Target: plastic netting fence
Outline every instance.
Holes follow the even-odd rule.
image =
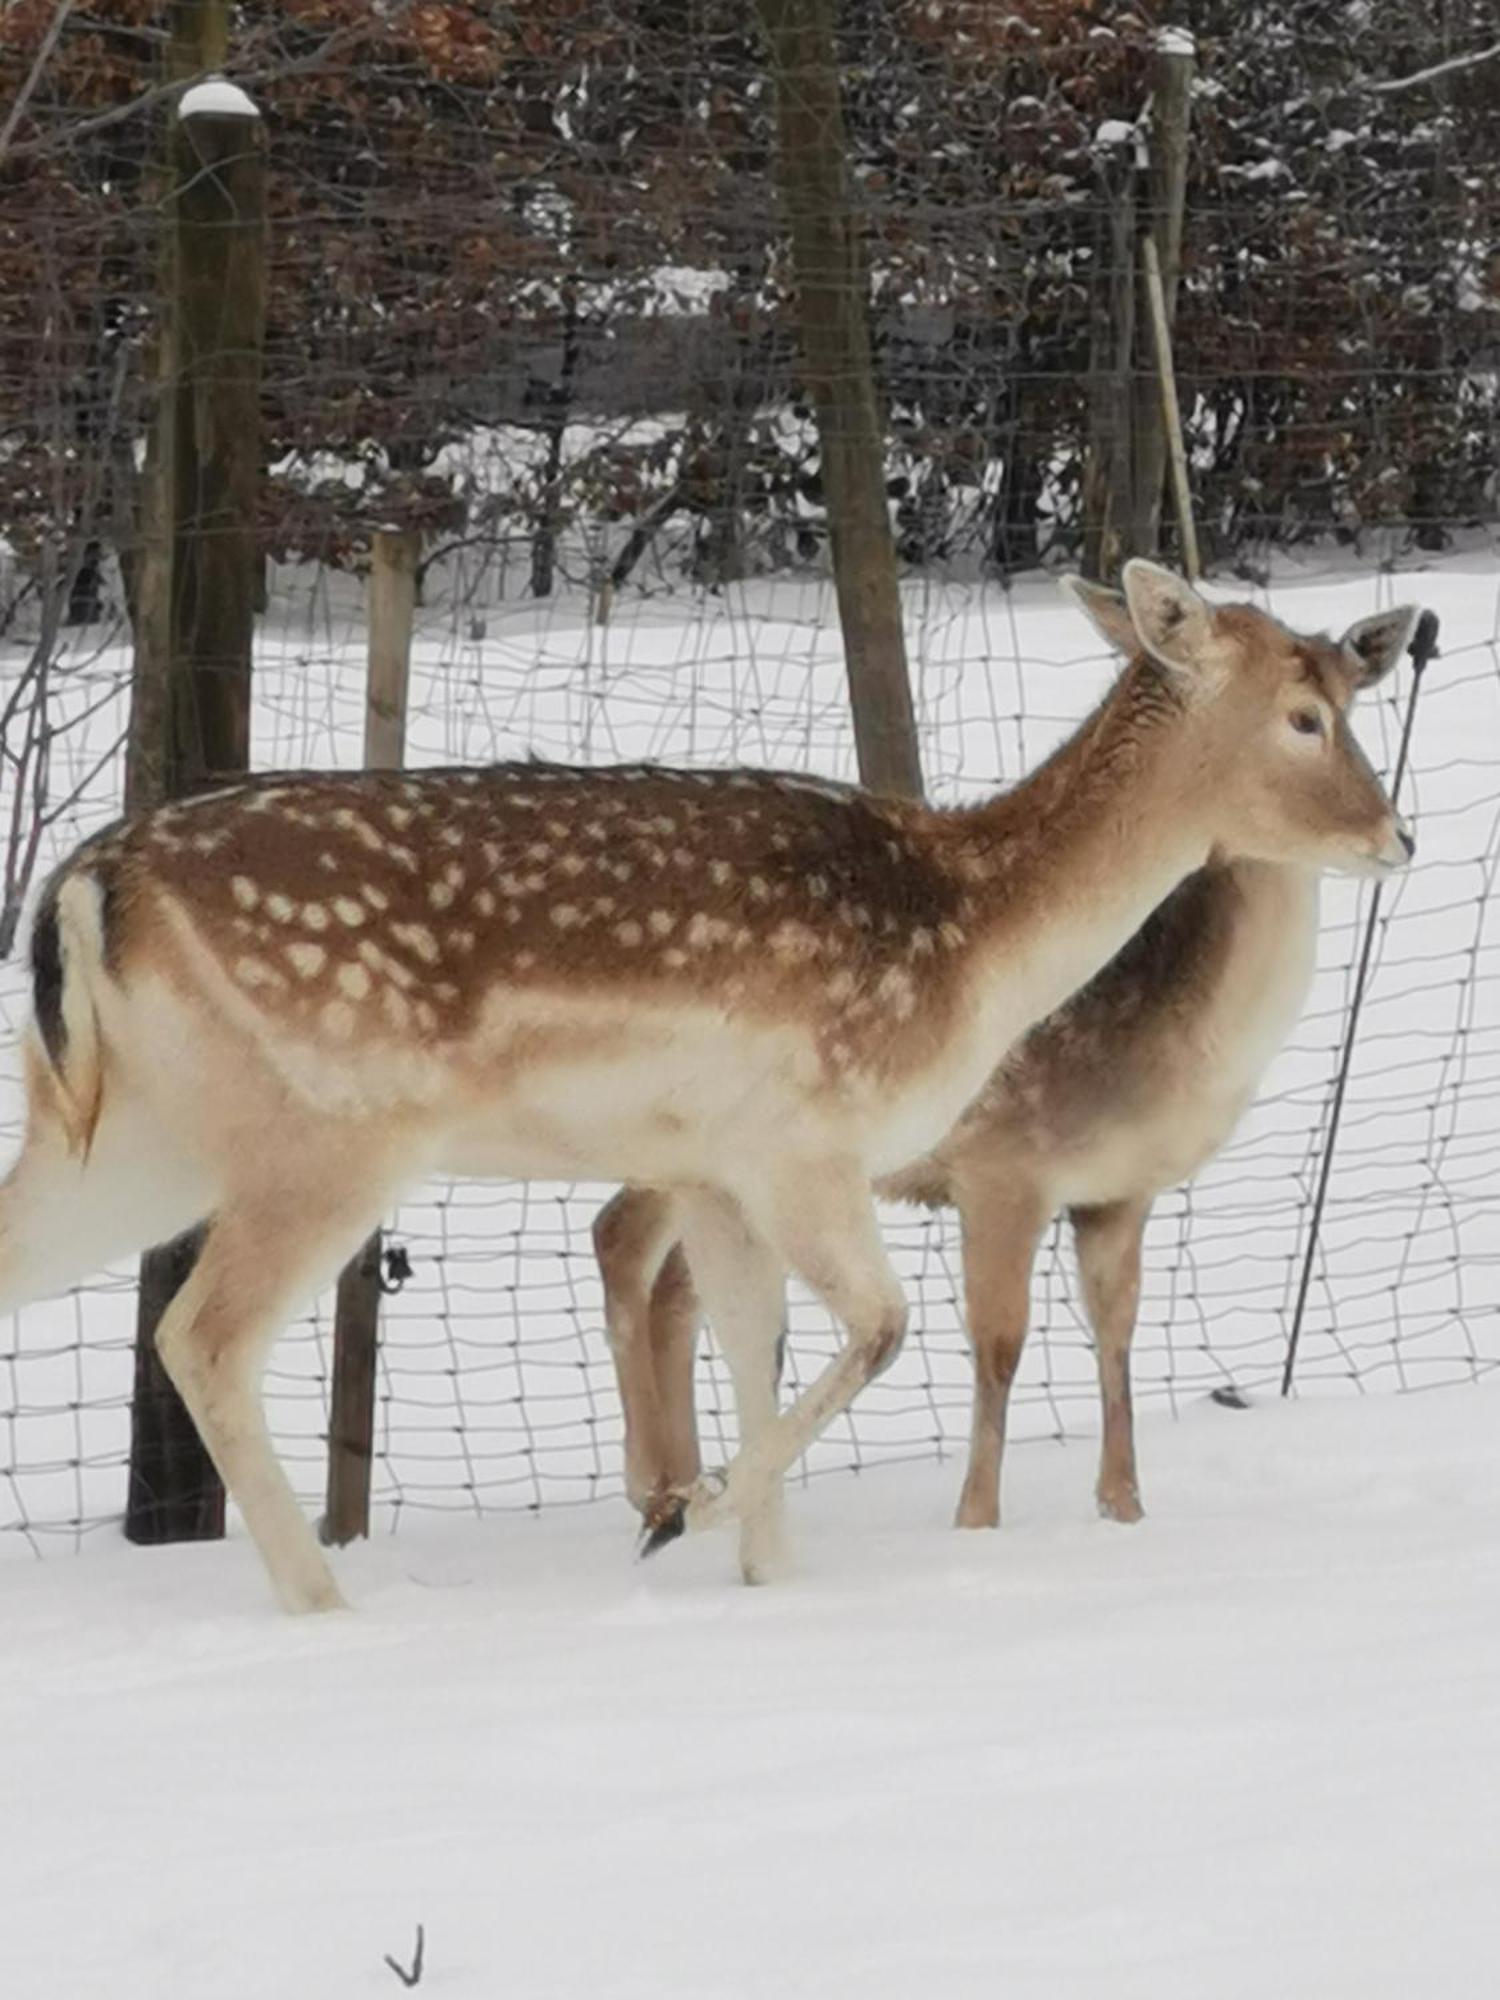
[[[1500,1256],[1492,1225],[1500,1190],[1500,947],[1492,895],[1500,842],[1500,565],[1485,551],[1405,576],[1327,566],[1279,574],[1270,602],[1292,624],[1333,629],[1383,604],[1417,598],[1441,612],[1445,646],[1421,697],[1405,800],[1421,829],[1420,863],[1386,899],[1302,1341],[1297,1384],[1304,1390],[1412,1388],[1470,1378],[1500,1362]],[[413,763],[513,755],[757,762],[851,775],[845,692],[831,593],[817,583],[768,583],[620,602],[602,626],[587,599],[516,603],[493,568],[450,564],[433,578],[418,622],[410,729]],[[621,1489],[619,1423],[588,1229],[605,1189],[465,1184],[428,1189],[392,1220],[414,1276],[384,1310],[374,1500],[382,1524],[413,1508],[507,1509],[586,1500]],[[1141,1408],[1174,1407],[1228,1383],[1269,1393],[1279,1378],[1303,1256],[1333,1072],[1363,928],[1363,892],[1336,882],[1328,887],[1319,979],[1303,1021],[1234,1142],[1190,1190],[1162,1199],[1152,1224],[1135,1371]],[[1039,578],[1018,587],[912,584],[905,601],[928,771],[938,796],[969,797],[1033,763],[1083,711],[1110,671],[1081,623]],[[117,1518],[123,1502],[133,1319],[130,1272],[0,1322],[0,1548],[55,1547]],[[952,1220],[891,1212],[888,1231],[915,1310],[906,1356],[814,1450],[814,1472],[944,1452],[966,1435],[969,1385]],[[298,570],[277,578],[257,660],[256,762],[276,766],[357,762],[364,674],[361,591],[350,578]],[[1069,1437],[1094,1428],[1094,1368],[1066,1257],[1054,1241],[1036,1272],[1033,1335],[1014,1409],[1019,1437]],[[127,656],[111,641],[63,657],[56,796],[85,788],[47,837],[62,845],[112,809]],[[326,1300],[274,1350],[267,1387],[277,1441],[310,1505],[322,1495],[330,1343]],[[28,1004],[18,964],[0,970],[4,1031],[3,1137],[9,1146],[18,1112],[15,1034]],[[809,1300],[793,1298],[792,1380],[817,1367],[834,1334]],[[1364,714],[1361,733],[1389,768],[1408,691],[1406,674]],[[727,1386],[708,1357],[700,1397],[710,1455],[731,1444]]]

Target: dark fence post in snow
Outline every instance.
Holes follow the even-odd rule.
[[[255,523],[260,474],[259,395],[265,308],[265,160],[263,128],[255,106],[244,93],[216,78],[188,92],[176,110],[171,139],[170,247],[161,336],[160,407],[149,475],[127,769],[127,804],[135,810],[248,769],[252,640],[258,581]],[[145,1255],[141,1267],[125,1533],[142,1543],[211,1538],[223,1531],[224,1494],[189,1416],[156,1357],[156,1325],[192,1269],[198,1239],[192,1235]]]
[[[867,273],[849,201],[844,124],[834,28],[834,0],[756,0],[776,90],[776,175],[790,238],[804,370],[815,404],[835,579],[861,781],[875,790],[920,797],[922,780],[885,487],[884,453],[867,315]]]
[[[377,1230],[340,1274],[335,1305],[326,1504],[319,1535],[325,1544],[339,1546],[368,1533],[376,1399],[379,1307],[382,1290],[382,1236]],[[404,762],[410,653],[413,633],[420,537],[416,531],[382,529],[373,535],[369,592],[368,667],[363,761],[368,769],[399,769]]]

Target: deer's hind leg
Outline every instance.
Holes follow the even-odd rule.
[[[259,1385],[270,1345],[290,1315],[324,1286],[377,1224],[393,1190],[388,1183],[350,1185],[347,1154],[337,1162],[325,1161],[323,1175],[277,1173],[250,1188],[231,1189],[210,1224],[194,1269],[162,1319],[157,1336],[158,1352],[259,1552],[281,1605],[296,1612],[335,1608],[342,1602],[334,1578],[273,1450]]]
[[[687,1257],[680,1243],[668,1252],[653,1288],[650,1305],[650,1340],[667,1484],[681,1489],[690,1485],[701,1473],[701,1453],[696,1410],[696,1370],[699,1336],[705,1316]]]
[[[1138,1313],[1143,1233],[1152,1202],[1148,1196],[1071,1211],[1080,1274],[1095,1340],[1101,1395],[1103,1428],[1096,1496],[1101,1515],[1127,1524],[1142,1518],[1134,1440],[1130,1364],[1130,1351]]]

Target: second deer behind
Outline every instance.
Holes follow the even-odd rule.
[[[985,1088],[933,1150],[876,1183],[882,1198],[959,1211],[967,1323],[976,1366],[970,1456],[957,1515],[961,1527],[996,1526],[1008,1403],[1027,1332],[1031,1271],[1040,1239],[1058,1210],[1068,1210],[1096,1350],[1103,1420],[1096,1494],[1101,1514],[1126,1522],[1141,1515],[1130,1392],[1130,1351],[1140,1294],[1142,1234],[1155,1197],[1194,1175],[1225,1141],[1301,1010],[1314,967],[1319,876],[1299,863],[1216,859],[1180,884],[1113,961],[1000,1059]],[[600,1214],[594,1231],[626,1424],[627,1491],[649,1522],[700,1474],[693,1380],[702,1302],[679,1237],[692,1220],[672,1190],[627,1187]],[[782,1276],[747,1256],[738,1270],[722,1268],[735,1236],[721,1216],[714,1239],[697,1250],[729,1328],[735,1394],[753,1431],[774,1408],[782,1309]],[[1357,621],[1322,659],[1321,691],[1341,709],[1397,664],[1417,616],[1403,607]],[[1097,586],[1074,585],[1075,595],[1111,646],[1129,658],[1140,645],[1123,597]],[[763,1571],[775,1562],[775,1509],[767,1513],[753,1558]]]

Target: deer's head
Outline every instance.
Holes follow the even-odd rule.
[[[1251,605],[1212,606],[1184,580],[1152,563],[1135,559],[1124,566],[1121,592],[1067,578],[1070,593],[1111,646],[1135,662],[1148,662],[1187,710],[1185,808],[1200,816],[1211,848],[1225,858],[1246,858],[1355,873],[1382,874],[1405,866],[1416,844],[1349,727],[1348,712],[1355,695],[1389,674],[1407,645],[1419,613],[1408,605],[1355,622],[1339,639],[1299,636]]]

